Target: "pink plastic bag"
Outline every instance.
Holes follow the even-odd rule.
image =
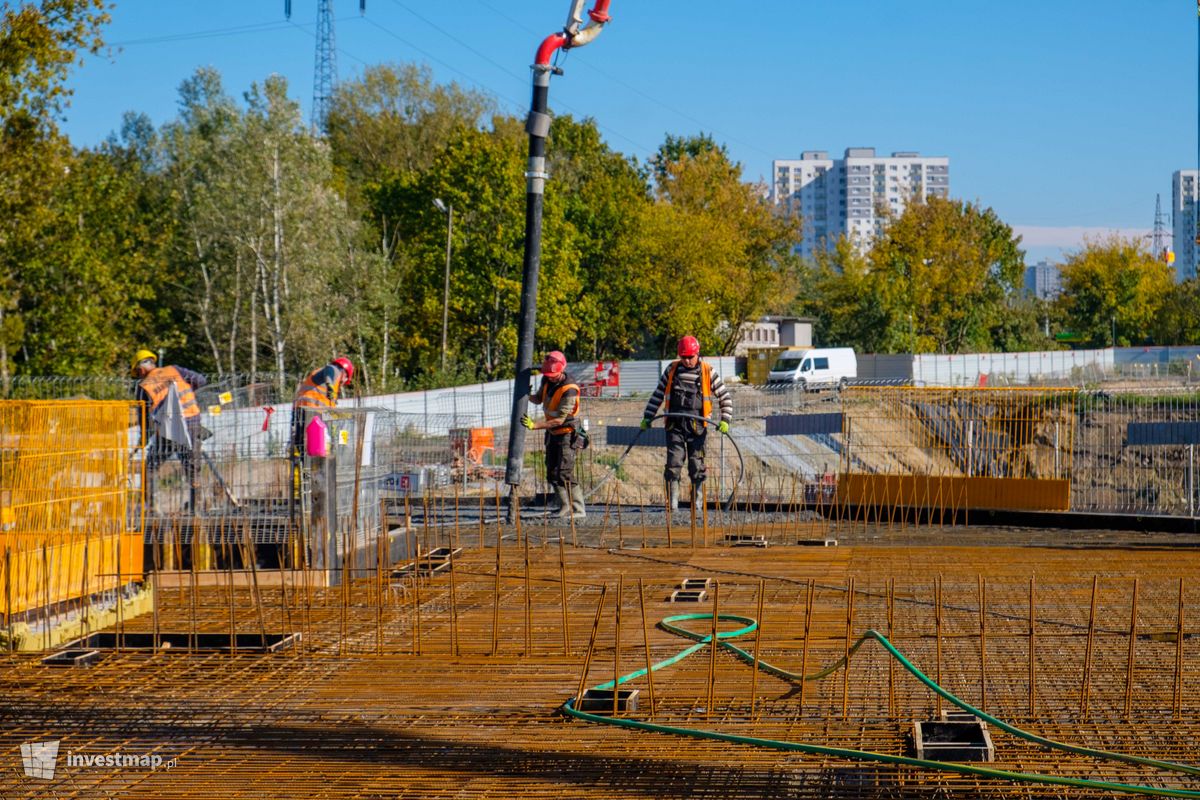
[[[309,456],[322,458],[328,456],[327,445],[327,427],[321,418],[317,416],[312,419],[306,429],[306,449]]]

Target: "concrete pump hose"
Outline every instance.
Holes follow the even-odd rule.
[[[576,709],[573,697],[562,706],[563,713],[589,722],[688,737],[715,740],[795,752],[919,768],[1012,782],[1057,785],[1147,796],[1200,798],[1200,791],[1020,772],[843,748],[776,740],[592,714]],[[1034,734],[977,709],[937,684],[912,663],[882,634],[869,629],[849,648],[851,654],[867,641],[875,641],[908,672],[937,694],[965,711],[1017,737],[1046,748],[1102,760],[1115,761],[1189,775],[1200,775],[1200,767],[1067,744]],[[708,645],[713,636],[690,631],[675,624],[688,621],[711,621],[712,614],[696,613],[668,617],[659,624],[664,630],[696,642],[673,656],[652,665],[649,671],[657,671],[675,665]],[[739,615],[718,614],[718,620],[743,624],[739,630],[717,632],[717,644],[748,663],[755,664],[754,656],[724,640],[735,639],[754,632],[757,628],[757,620]],[[843,656],[837,662],[808,676],[790,672],[760,660],[757,665],[765,672],[793,682],[819,680],[844,666],[847,657]],[[618,678],[615,684],[620,685],[644,676],[648,671],[644,668]],[[599,690],[614,690],[614,681],[609,680],[592,688]]]
[[[638,431],[634,438],[615,462],[611,465],[607,474],[586,494],[586,498],[592,497],[617,471],[625,459],[636,445],[646,428]],[[737,491],[744,477],[744,460],[739,447],[731,434],[727,433],[725,435],[733,447],[738,459],[738,475],[736,480],[733,484],[728,498],[722,506],[723,510],[727,511],[731,509],[736,498]],[[651,418],[651,422],[665,418],[688,419],[711,424],[712,420],[699,415],[680,412],[663,412]]]

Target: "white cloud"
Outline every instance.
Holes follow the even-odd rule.
[[[1115,234],[1125,238],[1138,238],[1147,237],[1152,234],[1152,230],[1147,228],[1127,228],[1071,226],[1060,227],[1044,226],[1013,225],[1013,231],[1022,237],[1022,246],[1035,247],[1081,248],[1086,239],[1100,239]]]

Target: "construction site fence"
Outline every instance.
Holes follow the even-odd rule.
[[[816,391],[735,386],[731,438],[709,429],[705,462],[707,499],[773,503],[832,498],[839,474],[885,475],[1059,482],[1070,511],[1193,516],[1197,507],[1194,443],[1130,444],[1130,426],[1200,422],[1200,390],[1185,385],[1096,390],[1064,388],[980,389],[885,386]],[[374,513],[382,499],[456,494],[467,497],[509,492],[503,484],[509,429],[510,389],[439,396],[423,413],[398,412],[376,403],[387,398],[362,398],[329,414],[342,511],[357,502],[360,514]],[[291,458],[293,450],[290,405],[243,407],[236,399],[214,415],[206,408],[202,425],[213,434],[206,442],[201,509],[206,514],[232,512],[231,498],[241,506],[276,510],[292,496]],[[630,447],[644,413],[644,398],[593,397],[583,400],[582,418],[591,446],[576,452],[576,479],[596,500],[655,505],[663,503],[665,454],[660,431],[650,431]],[[157,470],[156,513],[184,513],[187,494],[178,459]],[[550,493],[545,477],[544,433],[527,434],[521,494]],[[781,421],[834,420],[834,428],[780,434]]]
[[[117,588],[141,575],[143,549],[128,431],[137,422],[141,407],[127,401],[7,401],[0,401],[0,567],[4,589],[0,607],[6,622],[33,608],[48,607]]]
[[[1129,444],[1129,425],[1200,423],[1200,388],[1167,375],[1178,361],[1151,360],[1122,368],[1157,371],[1159,380],[1132,379],[1099,387],[1024,387],[1025,396],[1004,388],[944,389],[860,382],[840,390],[803,391],[794,387],[732,386],[735,409],[732,440],[710,431],[706,463],[710,499],[731,497],[769,502],[826,492],[838,473],[1046,478],[1069,481],[1071,511],[1193,516],[1197,508],[1194,443]],[[425,491],[493,494],[503,472],[512,399],[512,380],[488,384],[345,400],[336,413],[362,420],[369,459],[358,458],[360,505],[374,508],[390,491]],[[219,381],[199,392],[205,436],[204,509],[226,507],[231,496],[271,508],[291,496],[291,395],[298,376],[259,376],[253,382]],[[645,395],[606,393],[582,399],[591,447],[578,452],[577,480],[589,491],[603,481],[602,493],[633,502],[662,502],[665,449],[640,442],[618,463],[643,413]],[[113,396],[132,391],[133,380],[47,378],[13,383],[27,393]],[[766,429],[772,417],[843,414],[847,429],[779,435]],[[185,488],[177,458],[158,470],[160,512],[183,512]],[[543,434],[528,434],[523,493],[545,492]],[[136,430],[130,431],[130,450],[139,461]],[[357,432],[350,430],[347,443],[357,442]]]

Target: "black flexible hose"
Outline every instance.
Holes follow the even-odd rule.
[[[611,465],[608,473],[586,494],[584,498],[590,498],[612,477],[628,455],[636,445],[641,436],[649,428],[643,428],[636,435],[617,460]],[[744,477],[744,461],[741,451],[730,433],[725,434],[732,445],[738,458],[739,466],[737,479],[733,484],[729,497],[722,506],[722,510],[727,511],[731,509],[735,500],[738,488]],[[651,422],[663,418],[669,418],[688,419],[705,423],[711,424],[713,420],[699,415],[681,412],[663,412],[651,418]]]

